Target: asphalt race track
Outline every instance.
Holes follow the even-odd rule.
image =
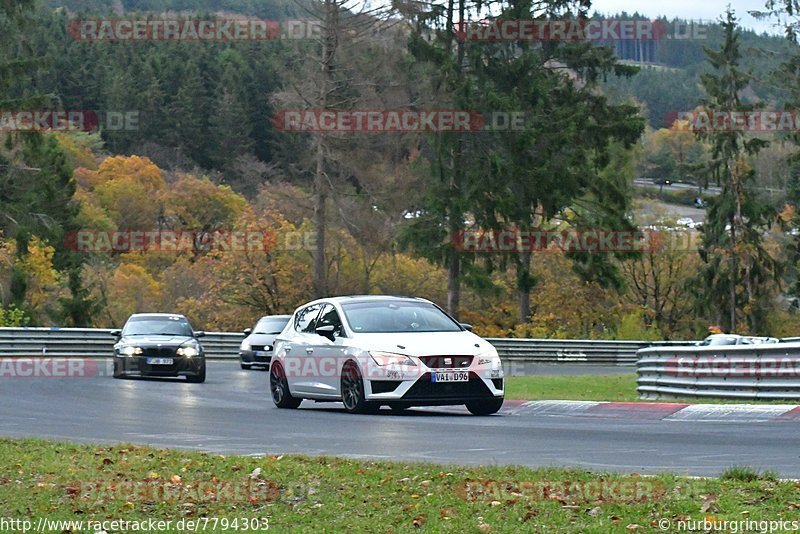
[[[605,418],[536,414],[513,403],[496,416],[476,417],[459,408],[420,409],[397,415],[386,409],[377,415],[348,415],[336,404],[316,404],[306,400],[299,410],[276,410],[268,395],[268,373],[259,371],[243,371],[232,362],[210,362],[206,384],[187,384],[181,379],[115,380],[108,376],[58,378],[0,377],[0,436],[31,436],[96,443],[125,442],[235,454],[301,453],[456,464],[507,464],[576,466],[597,470],[648,473],[664,471],[695,475],[715,475],[731,465],[747,465],[760,469],[774,469],[783,477],[800,478],[800,420],[775,422],[732,422],[663,421],[645,417]]]

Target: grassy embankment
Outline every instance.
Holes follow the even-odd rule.
[[[67,520],[171,520],[170,532],[177,532],[178,521],[200,521],[197,532],[243,532],[244,519],[267,518],[270,531],[431,532],[659,532],[659,521],[675,532],[678,520],[800,520],[800,484],[777,480],[774,475],[741,468],[731,469],[720,479],[690,479],[667,475],[655,477],[600,474],[571,469],[532,469],[517,467],[467,467],[364,461],[326,457],[279,456],[251,457],[213,455],[194,452],[153,449],[130,445],[90,446],[31,440],[0,439],[0,518]],[[222,528],[222,517],[228,520],[228,530]],[[240,517],[238,528],[230,527]]]

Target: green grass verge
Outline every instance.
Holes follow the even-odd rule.
[[[638,396],[636,390],[636,373],[626,373],[615,375],[551,375],[506,377],[505,392],[506,399],[528,400],[575,400],[598,401],[638,401]]]
[[[328,457],[278,456],[254,457],[226,456],[125,445],[91,446],[30,440],[0,439],[0,518],[67,520],[171,520],[173,533],[178,521],[228,518],[229,528],[235,518],[268,518],[270,531],[429,532],[571,532],[593,533],[658,531],[659,520],[669,522],[670,530],[677,530],[677,520],[785,520],[800,519],[800,485],[738,467],[731,476],[714,479],[690,479],[667,475],[647,477],[590,473],[582,470],[509,467],[463,467],[348,460]],[[202,523],[197,532],[239,532],[259,529],[223,528],[218,521],[216,529],[210,523]]]
[[[507,377],[505,387],[505,398],[515,400],[571,400],[633,402],[680,402],[694,404],[798,404],[793,400],[775,401],[741,400],[696,398],[666,399],[659,401],[642,401],[637,394],[637,376],[634,372],[624,374],[594,375],[547,375]]]

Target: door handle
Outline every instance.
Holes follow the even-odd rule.
[[[314,349],[312,348],[306,348],[306,353],[308,354],[312,354],[314,351]]]

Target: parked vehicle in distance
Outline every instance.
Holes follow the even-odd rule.
[[[241,343],[239,352],[240,366],[243,369],[250,369],[255,365],[263,366],[268,368],[273,354],[273,347],[276,336],[282,332],[292,315],[269,315],[261,318],[252,329],[248,328],[243,331],[247,337]]]
[[[771,337],[745,336],[734,334],[713,334],[708,336],[702,341],[697,343],[698,346],[710,346],[733,345],[747,345],[767,343],[778,343],[780,339]]]
[[[308,303],[297,309],[283,332],[277,337],[270,369],[270,388],[274,404],[280,408],[297,408],[304,398],[319,402],[342,401],[346,411],[353,413],[376,412],[383,404],[398,411],[413,406],[464,405],[475,415],[493,414],[501,408],[504,398],[504,377],[501,362],[496,350],[489,342],[472,333],[469,325],[459,323],[431,301],[419,298],[369,295],[326,298]]]
[[[743,336],[741,344],[766,344],[779,343],[780,339],[772,337],[747,336],[746,336]]]
[[[119,339],[114,345],[113,366],[113,377],[136,376],[169,377],[185,376],[189,382],[200,383],[204,382],[206,377],[206,366],[204,349],[197,339],[206,335],[201,331],[194,331],[184,315],[159,313],[141,313],[130,315],[122,330],[112,330],[111,334]]]

